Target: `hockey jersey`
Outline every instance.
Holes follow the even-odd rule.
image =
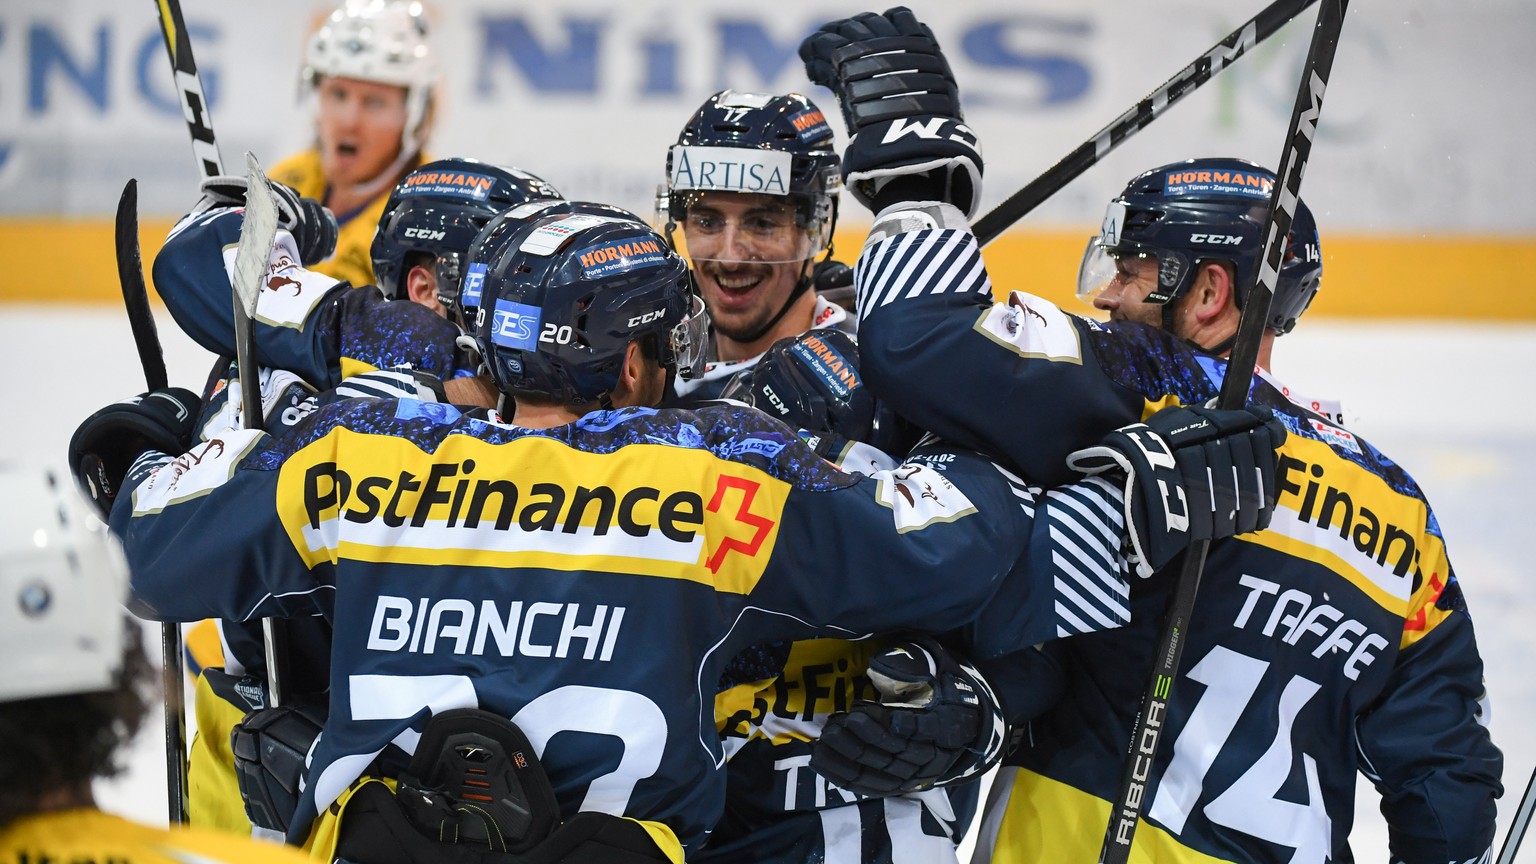
[[[313,265],[311,269],[357,286],[376,284],[370,251],[377,225],[394,187],[390,183],[364,206],[349,212],[334,212],[339,228],[335,254],[330,259]],[[313,149],[293,155],[274,166],[269,173],[271,179],[292,186],[300,195],[328,204],[329,185],[324,175],[319,152]],[[412,170],[430,160],[419,156],[406,171]]]
[[[107,864],[111,862],[131,862],[135,864],[185,864],[193,861],[207,864],[302,864],[311,860],[301,852],[280,845],[202,829],[168,829],[146,826],[97,810],[84,808],[35,814],[20,819],[0,829],[0,860],[12,864],[42,864],[46,862],[77,864]]]
[[[1410,475],[1378,450],[1334,421],[1295,404],[1259,375],[1249,400],[1270,407],[1291,433],[1279,453],[1278,505],[1269,530],[1213,543],[1163,735],[1131,861],[1348,862],[1357,770],[1366,774],[1382,794],[1394,862],[1481,861],[1493,840],[1494,800],[1500,793],[1501,756],[1482,723],[1482,666],[1465,603],[1433,512]],[[905,416],[952,439],[993,454],[1031,480],[1060,478],[1063,457],[1107,428],[1140,419],[1168,403],[1196,404],[1216,396],[1226,366],[1153,327],[1093,323],[1020,291],[995,304],[978,243],[956,210],[882,216],[857,265],[863,373]],[[977,860],[1012,862],[1095,860],[1105,831],[1178,561],[1132,591],[1133,626],[1054,642],[1046,648],[1063,667],[1066,692],[1048,713],[1031,723],[989,801]]]
[[[322,613],[334,625],[329,720],[316,746],[290,840],[302,842],[309,822],[372,764],[398,770],[433,711],[476,706],[513,718],[539,750],[564,812],[597,810],[665,824],[688,849],[698,846],[720,813],[724,755],[714,722],[714,695],[724,664],[743,647],[762,642],[905,628],[943,631],[963,625],[999,597],[1010,611],[997,638],[1017,649],[1060,632],[1064,546],[1104,562],[1098,590],[1124,597],[1120,490],[1093,477],[1048,497],[1027,492],[991,463],[960,450],[934,449],[874,478],[840,473],[816,456],[785,426],[746,408],[598,411],[566,426],[536,431],[505,424],[493,415],[411,400],[351,400],[321,409],[282,439],[237,429],[176,458],[149,453],[135,464],[110,520],[132,565],[134,610],[161,621]]]
[[[720,398],[731,381],[738,374],[755,366],[762,354],[740,360],[726,361],[711,357],[702,371],[696,377],[689,379],[677,379],[674,383],[677,394],[685,404],[691,405]],[[854,319],[846,310],[818,295],[816,300],[810,329],[824,328],[841,330],[850,334],[856,333]],[[711,356],[714,351],[711,343]]]

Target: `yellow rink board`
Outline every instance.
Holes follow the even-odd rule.
[[[1325,272],[1323,289],[1308,316],[1536,321],[1536,235],[1445,237],[1339,234],[1324,236]],[[7,278],[0,281],[0,302],[119,303],[110,220],[0,219],[0,260],[7,262]],[[1079,308],[1074,291],[1077,267],[1092,226],[1077,230],[1062,229],[1015,231],[988,245],[985,254],[996,290],[1023,290],[1051,299],[1070,311]],[[168,220],[146,220],[141,226],[141,242],[146,272],[172,223]],[[853,261],[863,237],[863,227],[838,231],[836,246],[839,260]]]

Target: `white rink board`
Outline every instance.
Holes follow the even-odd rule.
[[[1529,577],[1529,539],[1536,530],[1526,499],[1536,484],[1536,404],[1523,390],[1523,377],[1536,367],[1536,327],[1311,322],[1278,342],[1275,361],[1284,381],[1301,391],[1341,398],[1356,430],[1409,468],[1424,488],[1439,517],[1478,630],[1492,696],[1494,737],[1506,753],[1506,791],[1499,820],[1501,838],[1536,761],[1536,676],[1530,675],[1529,658],[1536,656],[1536,592]],[[114,308],[0,305],[0,342],[26,373],[43,368],[45,375],[8,375],[0,385],[0,403],[8,406],[0,437],[5,459],[63,467],[68,438],[81,418],[110,400],[139,392],[143,386],[125,316]],[[147,821],[164,821],[164,769],[160,717],[149,720],[135,747],[130,772],[119,781],[97,787],[104,807]],[[173,383],[200,387],[212,359],[183,337],[164,313],[159,320]],[[1386,861],[1386,833],[1368,785],[1362,791],[1353,844],[1358,861]],[[158,631],[145,628],[153,649]]]
[[[446,80],[433,152],[514,164],[545,177],[570,197],[604,200],[648,215],[669,144],[705,97],[722,88],[805,92],[818,102],[846,142],[831,94],[808,83],[795,51],[800,38],[830,17],[858,12],[861,4],[791,0],[754,4],[722,0],[572,0],[556,4],[431,0]],[[1536,55],[1526,45],[1536,29],[1536,4],[1517,0],[1395,0],[1351,4],[1307,181],[1307,201],[1328,231],[1536,233],[1536,162],[1527,154],[1536,129]],[[194,187],[193,161],[151,5],[143,0],[5,0],[0,12],[0,216],[106,215],[125,177],[141,179],[141,206],[146,216],[181,214]],[[985,146],[988,208],[1057,161],[1266,5],[1258,0],[1101,0],[1092,4],[1060,0],[908,0],[937,34],[958,76],[967,117]],[[1237,155],[1276,167],[1315,13],[1314,6],[1043,206],[1031,225],[1098,224],[1104,202],[1139,170],[1190,156]],[[251,149],[269,166],[310,140],[308,108],[297,97],[306,22],[334,5],[330,0],[182,0],[225,160]]]

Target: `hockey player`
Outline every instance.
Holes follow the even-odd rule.
[[[291,427],[324,402],[348,397],[409,395],[464,404],[481,400],[471,373],[478,362],[459,348],[464,319],[458,293],[465,255],[476,234],[499,213],[529,201],[561,198],[551,185],[528,172],[463,158],[436,160],[408,174],[391,195],[370,247],[380,286],[355,288],[307,268],[327,232],[317,204],[275,184],[284,218],[258,308],[255,349],[262,368],[264,424],[273,431]],[[250,711],[264,706],[265,661],[260,622],[225,622],[218,629],[211,620],[191,629],[187,639],[188,667],[198,680],[195,702],[198,731],[191,751],[189,813],[193,823],[249,833],[247,806],[236,787],[229,730]],[[205,185],[205,196],[174,231],[155,263],[156,286],[179,324],[206,349],[228,357],[234,353],[229,281],[233,270],[232,248],[243,223],[244,178],[216,178]],[[328,673],[329,627],[317,618],[287,625],[292,695],[324,693]],[[239,387],[232,375],[212,386],[201,429],[205,438],[238,424]],[[277,806],[258,804],[258,828],[272,830]]]
[[[124,749],[139,728],[148,706],[144,690],[151,685],[152,669],[142,646],[142,627],[123,610],[128,578],[119,546],[90,515],[74,491],[63,487],[50,472],[0,465],[0,497],[9,511],[0,523],[0,683],[0,731],[8,748],[0,763],[0,859],[9,862],[137,862],[141,864],[303,862],[306,857],[276,845],[201,830],[152,828],[98,810],[92,795],[92,781],[118,774]]]
[[[369,255],[370,242],[391,191],[409,172],[426,161],[422,151],[432,127],[434,90],[440,78],[428,22],[420,3],[403,0],[347,0],[327,18],[308,41],[303,77],[310,96],[315,123],[315,146],[272,167],[271,177],[328,206],[342,227],[333,260],[306,262],[313,270],[360,286],[376,282]]]
[[[820,297],[812,287],[819,257],[825,252],[823,266],[840,266],[831,261],[831,241],[836,222],[840,178],[832,131],[820,110],[806,97],[793,93],[781,95],[725,90],[710,97],[694,114],[667,155],[667,181],[658,200],[658,217],[670,239],[681,237],[711,319],[712,339],[709,361],[693,380],[676,382],[677,393],[691,402],[718,398],[732,376],[748,368],[775,342],[815,327],[852,330],[846,310]]]
[[[1175,686],[1132,860],[1279,862],[1348,861],[1356,771],[1365,773],[1381,793],[1394,862],[1488,860],[1502,760],[1483,723],[1482,668],[1469,615],[1433,513],[1413,480],[1394,462],[1337,423],[1293,402],[1265,371],[1253,384],[1249,400],[1270,407],[1291,432],[1280,454],[1279,501],[1270,530],[1213,544],[1187,641],[1185,678]],[[947,437],[1003,456],[1030,479],[1059,477],[1058,461],[1096,423],[1129,421],[1170,403],[1197,404],[1215,396],[1262,243],[1261,226],[1275,175],[1248,163],[1209,159],[1169,165],[1137,177],[1111,205],[1084,269],[1112,263],[1113,281],[1099,301],[1117,319],[1103,326],[1016,290],[998,304],[966,217],[973,211],[982,165],[973,133],[961,123],[956,86],[931,33],[901,8],[831,23],[801,45],[811,78],[835,89],[854,135],[844,158],[846,179],[878,218],[859,262],[858,301],[866,379],[904,415]],[[1166,568],[1132,592],[1132,627],[1052,642],[1047,649],[1062,667],[1066,690],[1051,712],[1033,722],[994,789],[977,859],[1004,862],[1094,860],[1103,837],[1175,570]],[[1321,260],[1311,214],[1298,205],[1265,338],[1290,330],[1317,290]]]
[[[685,264],[641,222],[578,214],[535,219],[484,252],[486,271],[476,337],[497,386],[516,403],[516,425],[494,414],[407,400],[354,400],[320,409],[283,438],[236,429],[173,459],[192,437],[172,390],[106,408],[84,421],[71,444],[72,460],[84,479],[124,477],[110,519],[133,565],[136,610],[166,620],[322,614],[335,626],[329,712],[289,838],[354,862],[444,860],[444,841],[488,836],[539,861],[679,860],[702,841],[719,811],[723,782],[710,698],[725,662],[742,647],[774,639],[903,627],[953,629],[986,610],[992,647],[1021,647],[1059,632],[1062,543],[1095,555],[1094,576],[1107,592],[1124,592],[1119,566],[1127,539],[1147,567],[1165,562],[1198,528],[1163,518],[1159,488],[1185,488],[1207,459],[1241,488],[1226,490],[1246,520],[1264,521],[1262,489],[1278,429],[1247,412],[1180,412],[1160,436],[1141,427],[1109,434],[1104,445],[1127,459],[1124,485],[1094,476],[1047,496],[1021,488],[981,457],[940,447],[918,452],[906,466],[868,478],[836,472],[779,423],[742,406],[655,410],[669,372],[699,363],[703,333]],[[461,707],[489,712],[473,731],[439,718]],[[530,767],[542,760],[555,801],[546,803]],[[417,790],[397,799],[373,772]],[[464,774],[431,782],[445,762]],[[205,578],[217,566],[232,578]]]

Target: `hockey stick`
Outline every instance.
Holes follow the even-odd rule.
[[[1230,410],[1245,405],[1297,202],[1300,186],[1309,158],[1348,0],[1322,0],[1289,127],[1276,186],[1269,200],[1260,266],[1246,295],[1236,339],[1218,399],[1218,407]],[[1126,864],[1146,796],[1185,642],[1210,541],[1192,542],[1175,585],[1153,661],[1154,666],[1128,746],[1127,756],[1100,853],[1100,864]]]
[[[1276,0],[1238,28],[1047,170],[976,221],[973,230],[980,244],[989,243],[1020,219],[1101,160],[1121,143],[1151,123],[1169,107],[1204,84],[1241,56],[1274,33],[1316,0]]]
[[[133,336],[149,391],[167,387],[168,377],[144,278],[138,238],[136,179],[130,179],[123,189],[116,214],[115,227],[116,260],[120,285]],[[172,824],[185,824],[187,820],[187,791],[186,732],[182,636],[179,623],[163,622],[161,627],[162,673],[166,762],[168,786],[167,793],[168,821]]]
[[[208,106],[191,48],[190,37],[184,22],[179,0],[155,0],[161,29],[177,87],[201,180],[223,175],[222,161],[213,132]]]
[[[975,222],[973,231],[981,245],[990,243],[1016,222],[1100,161],[1110,152],[1156,119],[1169,107],[1204,84],[1244,54],[1276,32],[1317,0],[1275,0],[1271,4],[1178,72],[1156,89],[1033,180]],[[818,293],[830,302],[848,306],[853,298],[852,269],[816,286]]]
[[[1533,812],[1536,807],[1536,771],[1533,771],[1531,779],[1528,783],[1495,864],[1513,864],[1522,840],[1529,826]]]
[[[233,289],[237,379],[240,383],[243,426],[248,429],[261,428],[263,419],[259,373],[254,356],[254,333],[256,309],[260,293],[265,283],[276,238],[278,216],[275,202],[268,182],[255,156],[246,152],[247,180],[246,200],[234,266]],[[277,707],[284,703],[285,672],[280,661],[286,660],[286,645],[280,622],[271,616],[262,620],[267,674],[268,700],[269,707]]]

